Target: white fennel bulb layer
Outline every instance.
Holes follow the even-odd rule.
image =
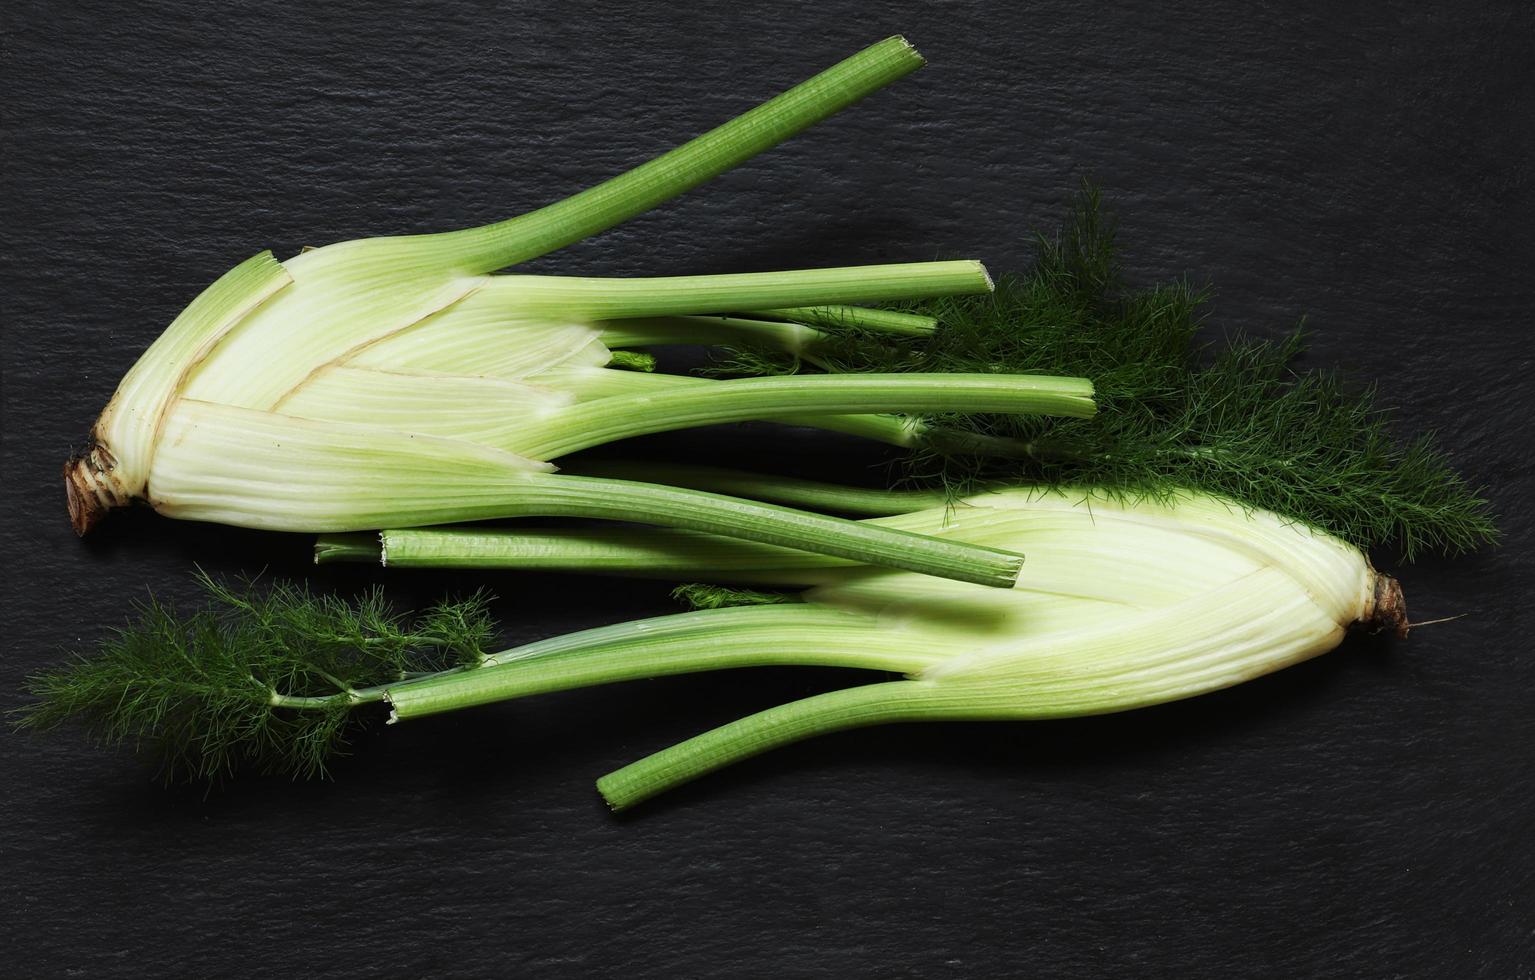
[[[1232,684],[1334,648],[1350,625],[1374,617],[1378,576],[1362,553],[1342,541],[1283,518],[1212,497],[1182,493],[1166,501],[1117,499],[1107,494],[1070,490],[1009,490],[972,497],[955,506],[873,522],[1022,552],[1028,557],[1014,590],[985,590],[887,570],[860,570],[806,592],[807,602],[872,613],[886,629],[920,636],[935,652],[933,663],[915,677],[951,686],[980,678],[988,686],[1017,685],[1019,713],[1068,714],[1153,703]]]
[[[478,444],[359,424],[325,422],[181,398],[168,417],[163,443],[150,472],[154,508],[170,517],[276,530],[308,529],[348,530],[398,518],[405,524],[467,519],[479,502],[479,517],[499,516],[507,489],[527,473],[552,471],[551,465]]]

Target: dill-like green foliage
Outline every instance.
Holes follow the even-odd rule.
[[[106,743],[142,743],[160,754],[166,776],[214,779],[246,765],[297,776],[324,776],[327,760],[344,749],[348,729],[357,722],[352,708],[370,698],[355,692],[417,674],[477,663],[494,632],[484,595],[438,605],[410,624],[393,612],[377,588],[352,603],[334,596],[313,594],[301,585],[280,582],[261,589],[252,581],[233,587],[198,573],[209,601],[191,612],[181,612],[151,598],[137,606],[138,617],[106,640],[98,652],[29,678],[27,689],[37,700],[20,711],[20,726],[48,729],[69,720],[81,720]],[[299,706],[276,706],[278,697],[314,699]]]
[[[1112,221],[1105,215],[1097,189],[1085,187],[1059,235],[1038,238],[1038,259],[1027,275],[1001,280],[993,296],[947,298],[905,307],[940,319],[932,338],[908,338],[842,329],[815,350],[817,364],[832,372],[1019,372],[1085,376],[1095,383],[1099,412],[1092,419],[1051,419],[1026,416],[946,415],[927,418],[940,434],[905,462],[907,479],[963,495],[987,484],[1028,482],[1092,486],[1133,496],[1162,496],[1179,487],[1220,495],[1299,520],[1363,547],[1394,543],[1408,560],[1422,551],[1463,552],[1496,538],[1485,500],[1454,472],[1428,435],[1399,445],[1372,389],[1350,387],[1331,372],[1294,370],[1293,361],[1304,350],[1299,332],[1278,344],[1235,339],[1209,347],[1198,340],[1206,292],[1182,282],[1131,290],[1123,280]],[[746,374],[793,373],[803,365],[766,352],[736,350],[715,371]],[[1017,451],[990,457],[944,452],[944,432],[978,433],[1011,441]]]

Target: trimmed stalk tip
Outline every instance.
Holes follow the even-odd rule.
[[[64,465],[63,472],[68,510],[72,528],[78,536],[84,536],[111,510],[128,505],[134,499],[115,474],[116,460],[109,450],[97,443],[92,443],[87,450],[71,457]]]
[[[1388,575],[1377,573],[1374,582],[1374,592],[1370,615],[1364,622],[1373,632],[1390,631],[1398,640],[1408,637],[1409,625],[1404,595],[1399,581]]]

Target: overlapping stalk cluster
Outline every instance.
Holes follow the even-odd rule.
[[[1092,384],[1081,378],[991,374],[757,378],[724,382],[647,372],[641,348],[656,344],[761,342],[811,357],[822,333],[811,324],[838,320],[899,334],[931,330],[930,318],[838,306],[990,291],[993,283],[979,262],[961,261],[633,280],[490,274],[605,230],[736,165],[917,68],[923,60],[904,40],[892,37],[691,142],[590,190],[506,222],[452,233],[358,240],[306,251],[282,263],[264,251],[231,271],[198,296],[131,369],[93,430],[90,448],[64,469],[71,519],[83,535],[112,508],[140,501],[171,517],[290,531],[350,530],[508,517],[563,516],[645,521],[779,543],[1003,587],[1016,578],[1015,557],[867,528],[830,518],[644,482],[581,478],[556,473],[552,460],[601,443],[652,432],[749,419],[808,420],[903,445],[921,444],[925,429],[900,417],[946,411],[1091,415]]]
[[[769,709],[657,754],[599,780],[602,795],[620,810],[713,769],[788,742],[835,730],[904,720],[1050,718],[1127,710],[1227,687],[1333,649],[1353,626],[1406,635],[1402,590],[1361,549],[1394,538],[1406,547],[1469,548],[1493,535],[1484,504],[1425,442],[1397,450],[1367,397],[1287,370],[1293,347],[1234,346],[1204,367],[1193,344],[1200,296],[1184,287],[1125,293],[1093,199],[1058,241],[1042,241],[1039,267],[998,294],[980,264],[963,261],[635,281],[491,274],[614,225],[708,179],[920,66],[921,58],[896,37],[876,45],[710,133],[596,188],[511,221],[456,233],[340,243],[279,263],[263,252],[200,295],[129,373],[97,425],[91,450],[65,467],[72,520],[83,534],[112,507],[143,501],[168,516],[321,534],[315,558],[402,567],[595,572],[686,581],[695,611],[588,630],[494,653],[482,599],[444,604],[413,624],[390,613],[377,593],[355,606],[290,585],[241,592],[208,580],[213,606],[187,616],[152,604],[98,656],[34,678],[33,725],[83,716],[110,740],[152,740],[176,770],[213,777],[246,763],[302,774],[322,773],[352,722],[375,707],[395,722],[553,691],[669,674],[768,665],[831,665],[903,675]],[[747,419],[781,420],[858,434],[900,447],[939,478],[930,489],[868,490],[691,465],[586,463],[583,476],[554,471],[556,458],[646,432]],[[657,373],[644,347],[675,343],[732,347],[733,380]],[[537,515],[606,518],[653,526],[489,527],[466,522]]]

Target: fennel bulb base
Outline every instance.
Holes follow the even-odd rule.
[[[71,457],[64,465],[63,473],[69,516],[72,528],[78,536],[83,536],[99,523],[110,510],[129,505],[135,498],[135,493],[125,485],[116,471],[117,459],[105,445],[93,440],[86,450]]]

